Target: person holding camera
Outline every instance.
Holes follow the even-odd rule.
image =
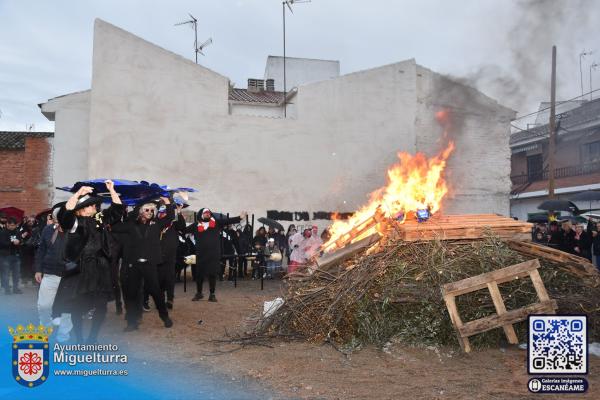
[[[6,224],[5,229],[0,230],[0,277],[1,285],[7,295],[12,293],[17,294],[21,294],[22,292],[19,287],[21,266],[20,251],[22,245],[23,239],[18,229],[17,220],[13,217],[8,217]],[[9,279],[12,275],[12,291],[10,286]]]

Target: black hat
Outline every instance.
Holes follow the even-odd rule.
[[[77,203],[74,209],[74,211],[87,207],[87,206],[100,204],[103,202],[103,198],[98,196],[94,196],[87,194],[78,199]]]
[[[204,211],[208,211],[210,214],[212,218],[213,216],[213,215],[212,211],[208,208],[200,208],[197,214],[197,221],[201,221],[202,219],[202,215]]]
[[[54,204],[51,208],[50,213],[52,216],[52,217],[56,219],[59,211],[62,208],[66,205],[66,201],[65,201]]]

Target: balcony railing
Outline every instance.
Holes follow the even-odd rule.
[[[587,175],[600,172],[600,162],[595,162],[593,163],[582,164],[556,168],[554,176],[557,179],[578,176]],[[522,185],[538,181],[543,181],[548,179],[548,169],[541,171],[535,171],[528,174],[517,175],[511,176],[512,185]]]

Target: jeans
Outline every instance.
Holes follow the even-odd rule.
[[[4,289],[6,293],[10,293],[9,275],[12,275],[12,288],[13,292],[17,291],[19,288],[21,261],[19,255],[9,255],[7,256],[0,256],[0,277],[1,285]]]
[[[594,256],[596,260],[596,266],[599,271],[600,271],[600,255],[596,255]]]
[[[271,260],[267,261],[267,273],[271,278],[274,274],[274,273],[282,270],[282,265],[281,261],[269,261]]]
[[[70,314],[62,313],[60,318],[52,319],[52,308],[61,278],[58,275],[44,274],[39,288],[37,305],[40,324],[46,326],[53,324],[58,326],[57,341],[62,342],[69,340],[70,336],[70,332],[73,326],[72,325]]]

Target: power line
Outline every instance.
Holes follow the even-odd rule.
[[[551,108],[549,107],[551,106],[544,108],[539,110],[519,117],[514,119],[513,121],[514,121],[533,115],[538,114]],[[575,100],[581,97],[583,97],[600,90],[600,88],[599,88],[583,94],[584,95],[577,96],[573,98],[564,101],[558,102],[556,102],[560,104]]]

